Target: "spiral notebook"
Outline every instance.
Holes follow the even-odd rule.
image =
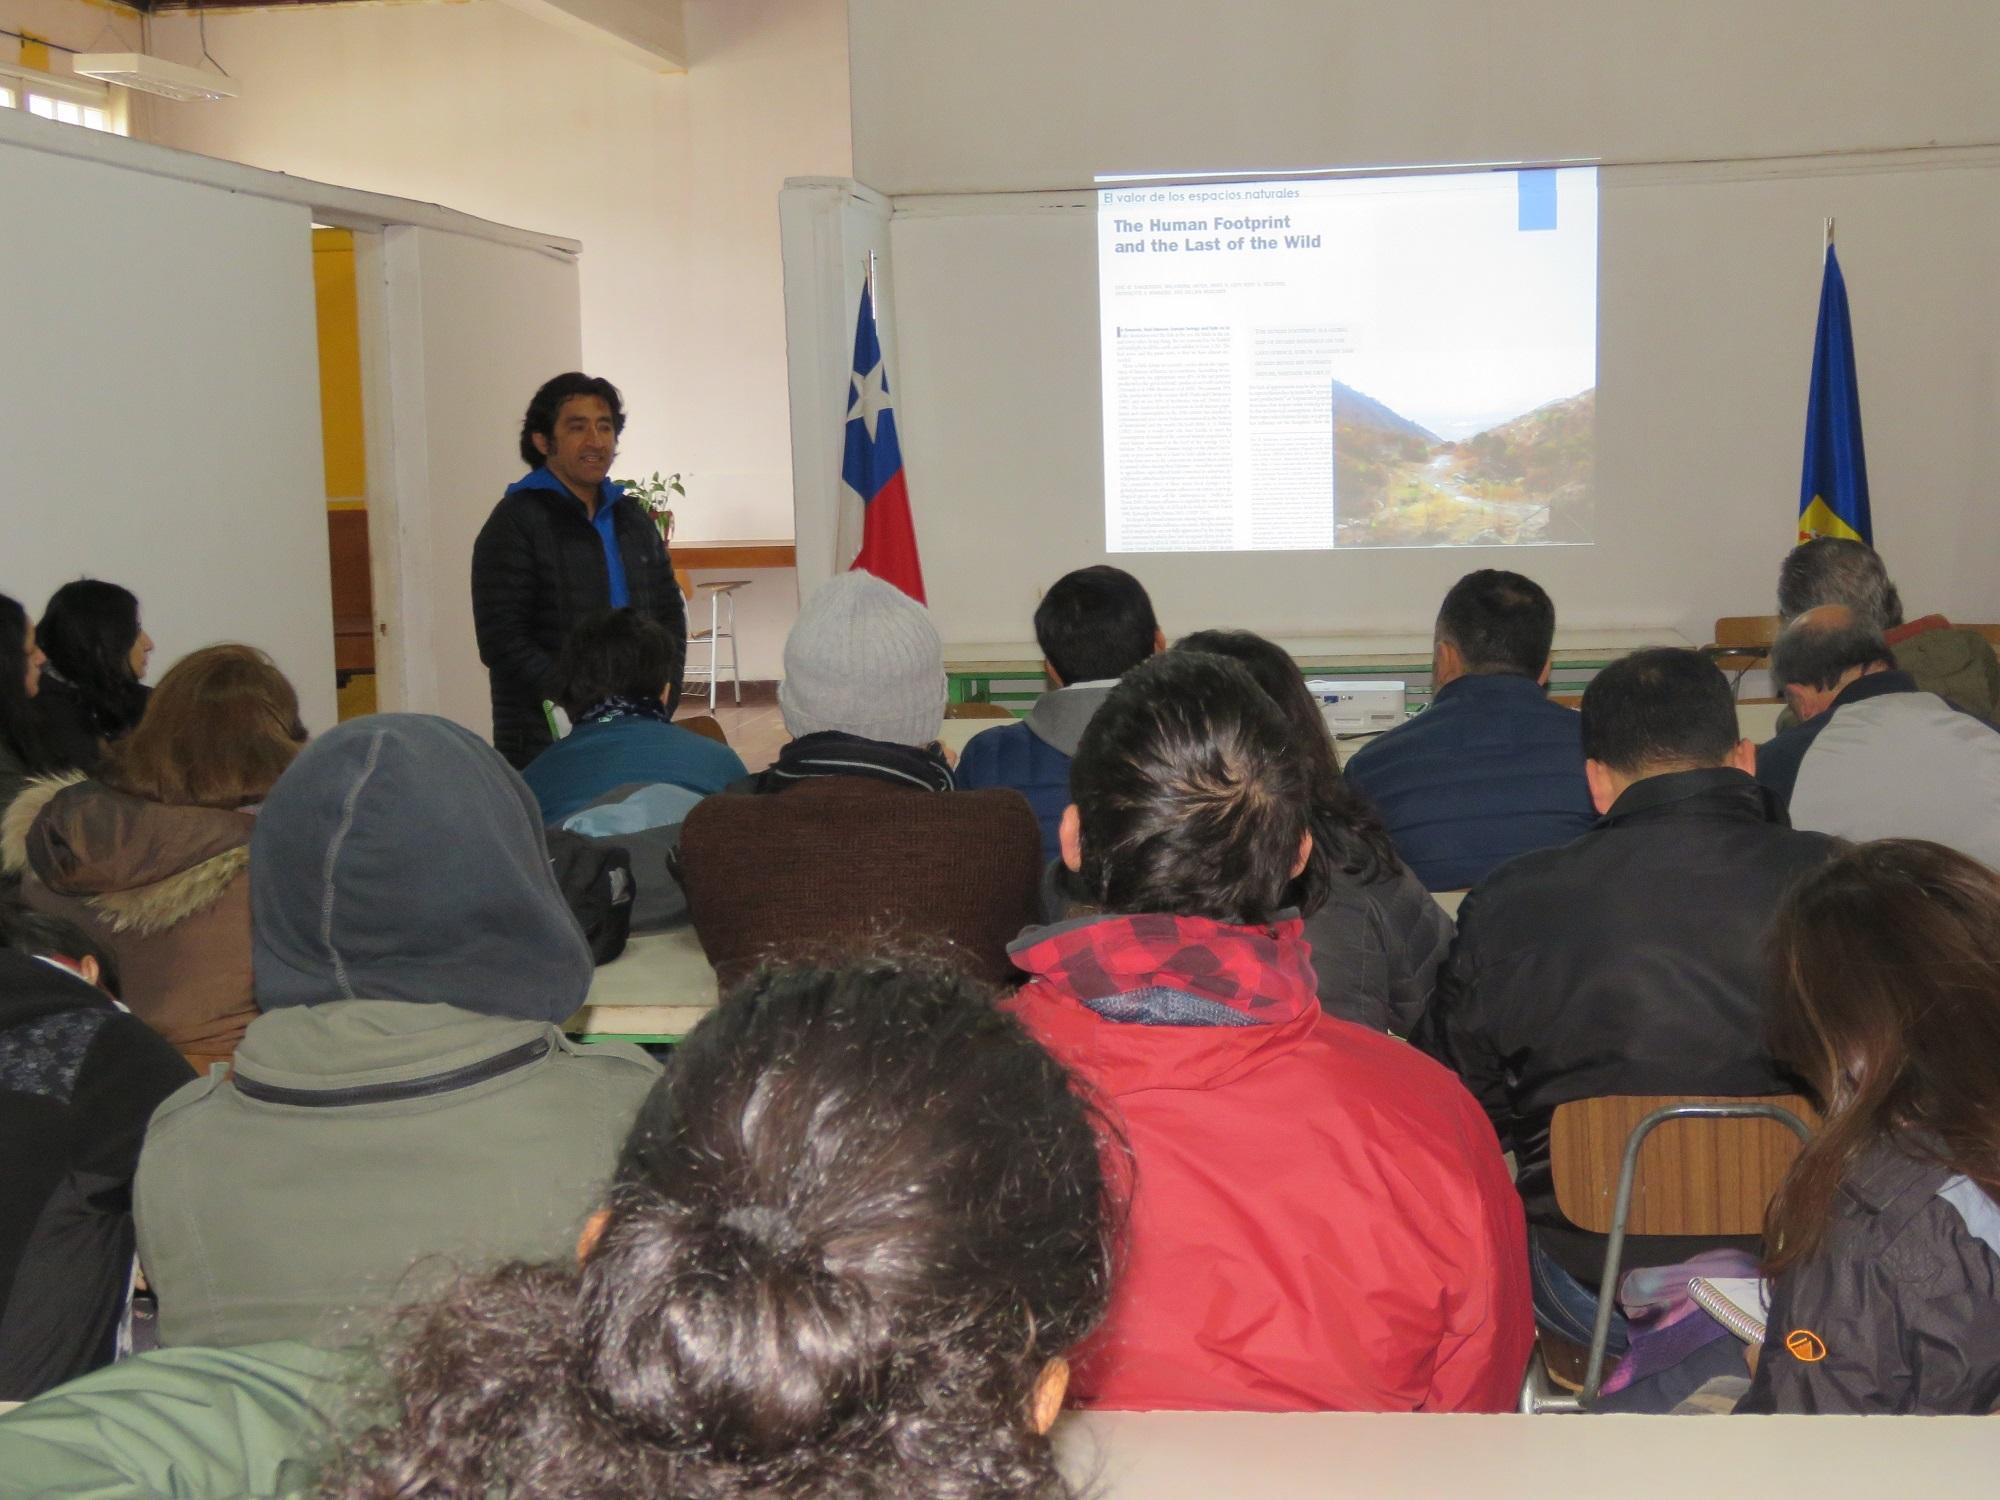
[[[1765,1336],[1765,1318],[1768,1308],[1767,1283],[1760,1278],[1715,1278],[1693,1277],[1688,1284],[1689,1293],[1697,1303],[1739,1339],[1748,1344],[1761,1344]]]

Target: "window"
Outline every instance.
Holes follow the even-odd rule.
[[[39,117],[61,123],[120,134],[126,133],[122,109],[114,107],[109,87],[85,79],[49,78],[45,90],[37,87],[42,77],[9,69],[0,74],[0,108],[21,109]]]

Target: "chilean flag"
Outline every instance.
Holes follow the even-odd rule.
[[[892,406],[874,315],[871,284],[865,282],[860,303],[845,433],[841,482],[861,503],[863,514],[862,542],[850,568],[866,571],[896,586],[920,603],[927,603]]]

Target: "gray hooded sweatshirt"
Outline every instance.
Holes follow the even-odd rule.
[[[378,715],[348,722],[307,747],[259,812],[250,854],[255,994],[265,1013],[249,1025],[230,1074],[220,1068],[171,1097],[153,1118],[134,1189],[141,1259],[159,1299],[162,1342],[228,1345],[291,1337],[335,1346],[373,1333],[386,1306],[433,1289],[450,1272],[508,1258],[549,1259],[572,1254],[583,1219],[600,1201],[625,1132],[660,1070],[636,1047],[579,1047],[558,1026],[584,1002],[593,969],[588,948],[553,879],[533,794],[493,750],[461,727],[426,715]]]

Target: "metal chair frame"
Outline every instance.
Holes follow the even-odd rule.
[[[1740,1104],[1686,1104],[1662,1106],[1641,1118],[1628,1134],[1623,1152],[1583,1387],[1572,1395],[1554,1396],[1537,1389],[1538,1382],[1546,1387],[1546,1375],[1538,1349],[1524,1383],[1520,1408],[1523,1413],[1587,1412],[1601,1393],[1608,1342],[1640,1154],[1647,1138],[1659,1126],[1674,1119],[1768,1119],[1788,1127],[1803,1143],[1811,1141],[1810,1127],[1791,1111],[1774,1104],[1745,1102]]]
[[[688,643],[688,659],[684,662],[683,681],[705,679],[708,684],[708,707],[712,713],[716,706],[719,674],[719,643],[724,640],[729,642],[731,672],[735,703],[742,703],[742,684],[739,665],[734,606],[735,591],[749,583],[746,578],[721,582],[702,582],[694,585],[695,596],[707,591],[711,617],[709,629],[699,632],[690,632]],[[706,668],[696,667],[692,661],[693,647],[707,645],[709,660]],[[723,610],[726,603],[726,626]]]

